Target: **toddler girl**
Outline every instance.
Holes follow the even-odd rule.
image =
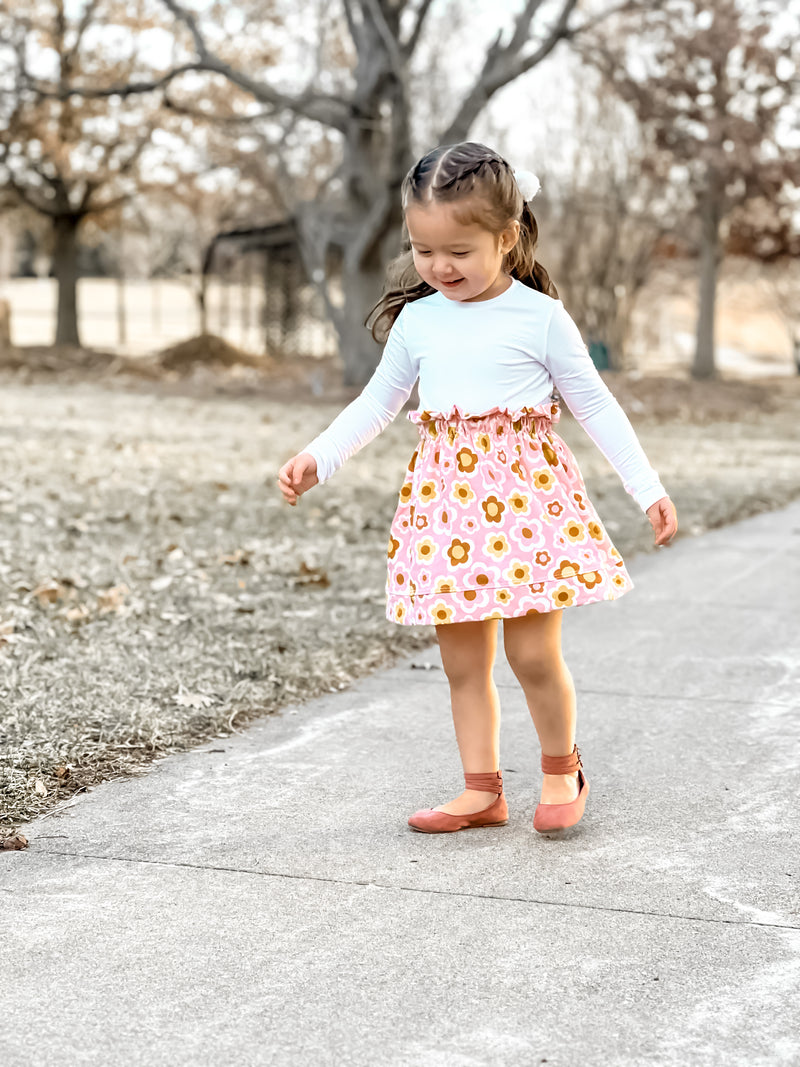
[[[523,690],[541,744],[542,792],[532,825],[543,834],[566,829],[581,820],[589,788],[575,740],[575,690],[560,649],[563,608],[618,598],[633,585],[589,498],[575,459],[553,427],[560,416],[554,386],[652,523],[657,545],[669,543],[677,529],[676,511],[645,455],[625,414],[598,374],[579,333],[543,267],[533,258],[539,230],[528,203],[539,189],[538,179],[527,171],[516,175],[504,159],[483,145],[471,142],[439,147],[417,162],[403,181],[402,201],[410,249],[393,264],[386,290],[370,317],[374,337],[387,340],[380,363],[363,392],[309,445],[279,470],[279,486],[291,506],[311,487],[326,480],[397,415],[419,378],[420,410],[409,413],[421,437],[400,492],[388,546],[387,617],[402,625],[434,624],[450,690],[453,720],[465,777],[465,792],[436,808],[416,812],[407,820],[413,829],[433,833],[507,823],[508,812],[499,765],[499,700],[492,673],[500,619],[507,659]]]

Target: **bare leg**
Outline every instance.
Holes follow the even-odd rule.
[[[452,714],[458,746],[464,771],[468,773],[490,772],[499,769],[499,739],[500,711],[499,698],[492,674],[497,645],[497,619],[471,622],[453,623],[436,627],[444,670],[450,685]],[[466,789],[459,797],[434,809],[456,815],[469,814],[483,810],[496,800],[496,794]]]
[[[571,754],[575,740],[576,702],[573,681],[562,655],[561,636],[562,610],[504,620],[504,643],[507,660],[522,687],[539,739],[542,752],[547,755],[558,756]],[[577,772],[563,775],[543,775],[541,804],[569,803],[578,795]]]

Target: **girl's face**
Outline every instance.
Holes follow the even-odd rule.
[[[457,301],[481,301],[497,296],[508,288],[507,276],[502,271],[503,256],[515,245],[519,235],[519,222],[515,220],[498,236],[476,223],[464,224],[457,219],[453,205],[434,202],[425,205],[415,204],[408,207],[405,219],[411,243],[415,268],[422,279],[449,299]]]

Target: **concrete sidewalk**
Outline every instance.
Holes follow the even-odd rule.
[[[668,1064],[685,1067],[800,1064],[800,896],[798,792],[800,650],[800,501],[788,507],[627,562],[638,589],[621,600],[567,612],[564,643],[579,693],[578,740],[591,790],[583,823],[564,840],[542,838],[530,826],[539,786],[538,744],[520,691],[503,661],[496,668],[503,706],[502,759],[511,814],[508,826],[429,837],[406,828],[409,812],[439,803],[463,788],[445,683],[434,648],[352,688],[258,723],[245,733],[160,762],[143,777],[99,786],[59,816],[26,825],[30,849],[0,858],[2,930],[0,1063],[7,1067],[66,1065],[285,1065],[303,1067],[555,1067]]]

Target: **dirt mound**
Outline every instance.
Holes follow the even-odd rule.
[[[206,333],[175,344],[160,351],[156,357],[161,366],[167,370],[181,371],[190,369],[199,364],[215,364],[227,367],[242,365],[262,369],[266,372],[275,371],[275,361],[266,356],[256,356],[238,348],[219,336]]]

